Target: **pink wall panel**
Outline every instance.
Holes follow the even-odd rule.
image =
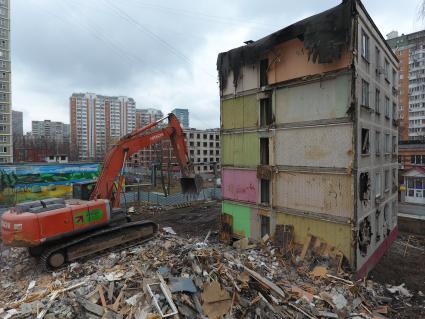
[[[223,197],[227,199],[231,199],[235,200],[246,201],[256,203],[258,195],[258,185],[256,173],[256,170],[222,168],[222,187]]]

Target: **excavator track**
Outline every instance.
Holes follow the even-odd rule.
[[[73,239],[69,240],[57,245],[51,246],[45,249],[40,256],[40,261],[45,271],[50,271],[59,268],[67,263],[75,261],[84,257],[88,257],[112,248],[135,242],[146,241],[154,237],[158,230],[158,225],[151,221],[138,221],[134,222],[130,222],[94,231]]]

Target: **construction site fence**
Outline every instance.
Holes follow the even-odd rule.
[[[127,205],[137,203],[147,203],[155,205],[164,206],[172,206],[194,202],[209,200],[214,200],[221,199],[221,188],[205,188],[197,194],[189,194],[177,193],[166,196],[162,194],[155,192],[136,191],[130,192],[125,192],[124,199],[121,204]]]

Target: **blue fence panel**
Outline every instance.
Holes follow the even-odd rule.
[[[157,193],[148,192],[140,191],[139,194],[136,192],[128,192],[124,194],[124,203],[144,202],[148,202],[154,204],[166,206],[187,203],[197,201],[207,200],[214,199],[221,199],[221,189],[217,188],[208,188],[203,190],[198,194],[184,194],[182,193],[172,194],[168,196],[164,196]]]

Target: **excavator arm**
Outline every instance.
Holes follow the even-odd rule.
[[[159,142],[165,139],[170,139],[181,169],[183,192],[197,192],[195,178],[192,164],[190,163],[184,138],[184,133],[177,118],[172,112],[167,116],[168,120],[168,126],[153,131],[152,129],[158,126],[165,118],[152,123],[142,128],[136,130],[120,139],[105,156],[104,162],[95,187],[91,195],[90,199],[110,199],[112,207],[119,207],[120,203],[121,188],[123,183],[123,171],[127,158],[142,149],[148,146]]]

